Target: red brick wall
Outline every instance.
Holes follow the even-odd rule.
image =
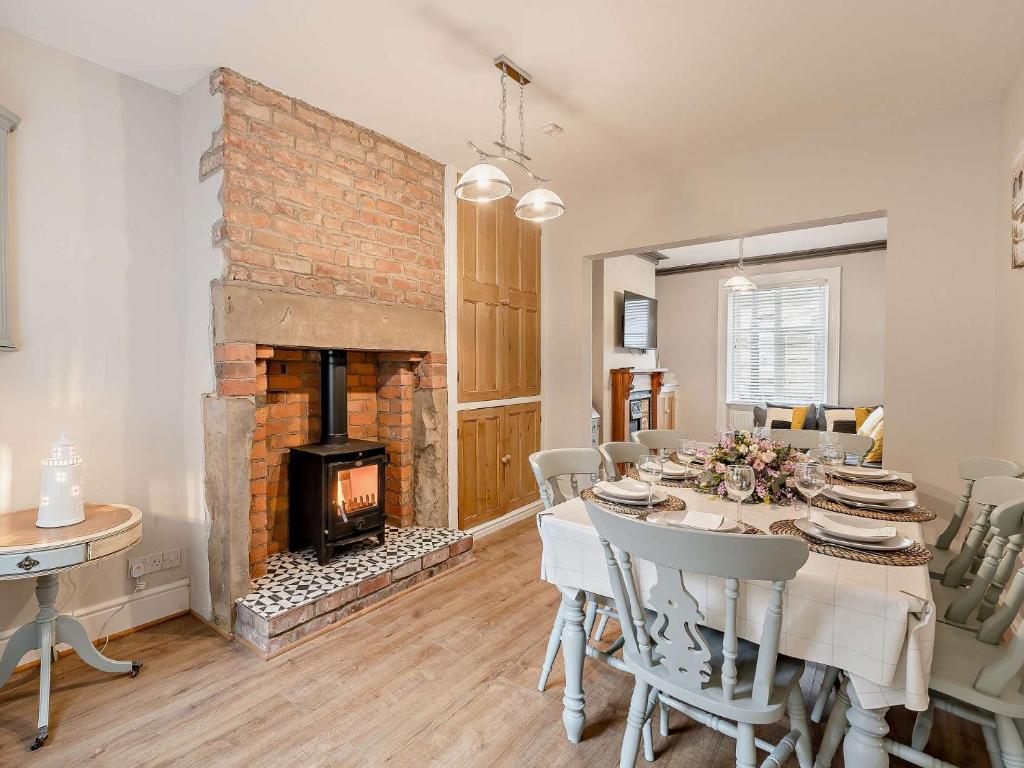
[[[223,131],[201,163],[201,173],[208,174],[222,167],[224,218],[216,233],[226,253],[225,278],[314,294],[350,297],[377,302],[443,309],[444,262],[443,249],[443,166],[413,150],[351,122],[312,107],[229,70],[220,69],[211,76],[211,88],[224,94],[225,112]]]

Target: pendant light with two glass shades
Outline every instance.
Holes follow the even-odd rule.
[[[532,159],[525,154],[525,86],[531,82],[531,76],[503,55],[495,59],[494,64],[501,72],[501,100],[500,104],[501,124],[500,139],[492,143],[500,150],[495,154],[484,151],[471,141],[467,143],[479,156],[480,162],[473,166],[462,175],[455,189],[456,196],[469,202],[484,203],[495,201],[510,195],[513,190],[512,183],[504,172],[490,161],[508,162],[519,168],[536,182],[536,187],[523,195],[516,205],[515,215],[522,220],[539,223],[556,218],[565,212],[565,207],[558,195],[543,186],[550,181],[535,174],[525,164]],[[519,150],[514,149],[506,143],[507,81],[510,78],[519,84],[519,105],[518,114],[520,133]]]

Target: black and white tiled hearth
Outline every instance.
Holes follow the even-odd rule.
[[[236,602],[235,632],[267,656],[274,655],[306,637],[346,618],[356,612],[421,583],[470,559],[473,540],[470,534],[447,528],[395,528],[388,526],[384,546],[372,540],[354,545],[337,555],[325,566],[320,566],[311,550],[278,553],[268,558],[267,574],[254,581],[255,591]]]

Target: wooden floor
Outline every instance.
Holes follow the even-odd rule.
[[[115,678],[85,667],[72,655],[56,664],[49,743],[37,753],[27,751],[35,730],[37,683],[34,673],[21,673],[0,692],[0,766],[102,766],[109,768],[128,766],[417,766],[615,766],[631,687],[622,673],[589,662],[586,675],[588,725],[582,745],[568,744],[560,721],[562,671],[559,661],[544,694],[534,687],[558,600],[555,588],[538,580],[540,543],[532,519],[478,542],[475,563],[390,603],[267,663],[218,637],[192,618],[180,618],[112,642],[106,651],[112,658],[145,660],[139,679]],[[715,768],[733,765],[733,741],[673,713],[673,733],[666,739],[656,736],[657,766]],[[979,729],[939,713],[931,746],[936,755],[965,767],[988,765]],[[907,741],[912,719],[896,710],[890,714],[894,736]],[[765,728],[764,735],[775,740],[780,733]]]

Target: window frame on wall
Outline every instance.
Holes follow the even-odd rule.
[[[8,261],[9,218],[7,189],[8,185],[7,143],[8,135],[18,127],[21,118],[0,104],[0,350],[14,348],[10,327]]]
[[[839,399],[840,345],[841,317],[841,267],[828,267],[755,275],[747,274],[759,289],[818,284],[824,284],[827,289],[827,317],[825,375],[825,399],[830,403],[837,403]],[[749,429],[752,425],[752,413],[755,402],[730,402],[728,397],[730,390],[729,290],[724,288],[727,276],[718,280],[718,338],[717,425],[720,430],[730,426]],[[766,398],[770,403],[778,401]],[[797,405],[801,403],[779,403]]]

